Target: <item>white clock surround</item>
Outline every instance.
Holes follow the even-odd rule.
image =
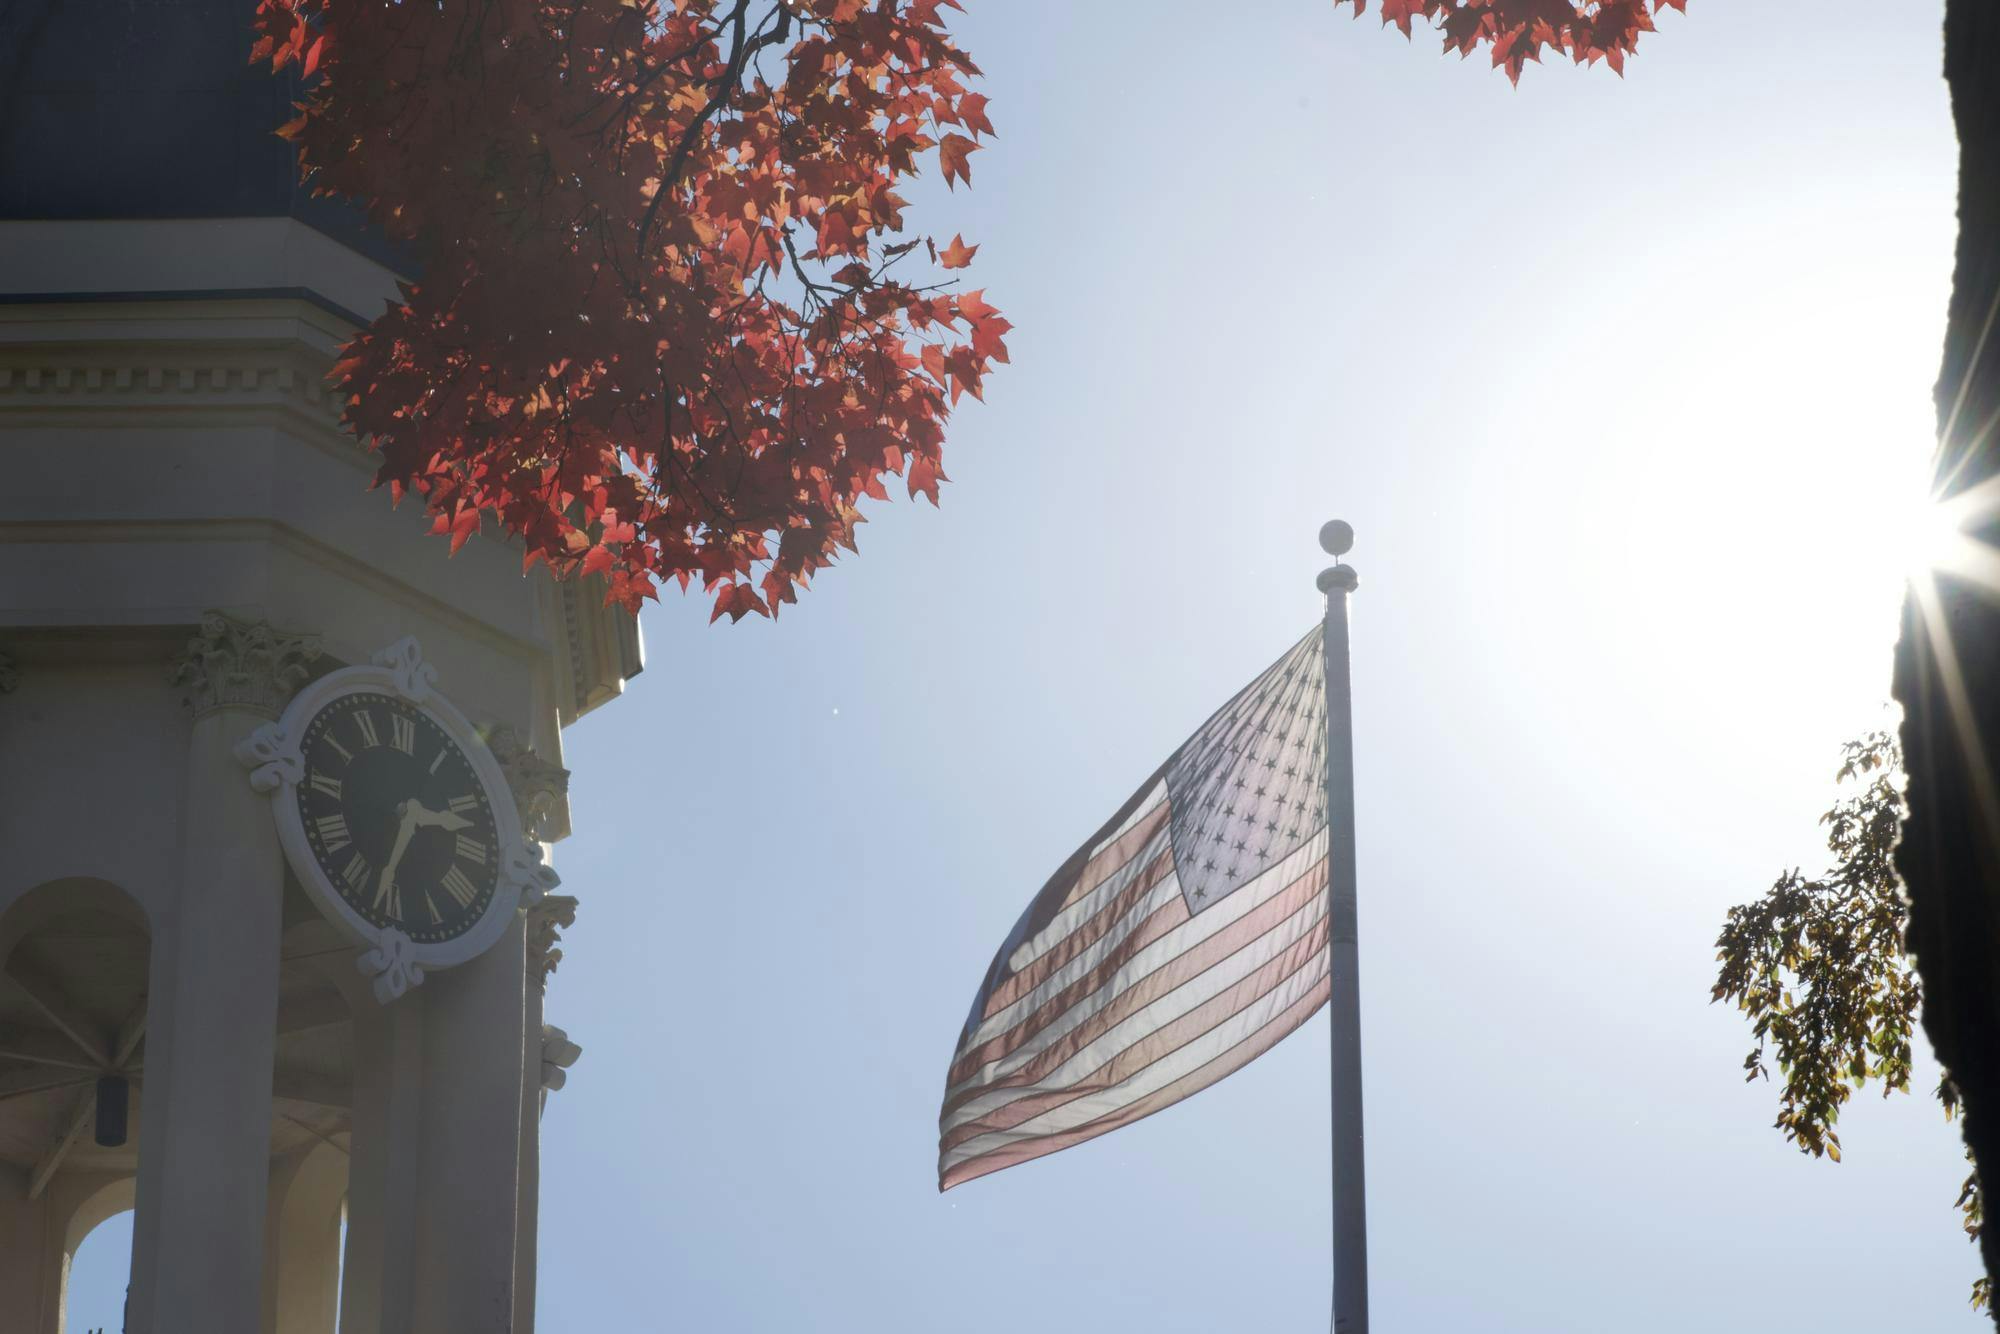
[[[256,729],[235,746],[236,760],[247,769],[250,787],[268,796],[283,852],[295,876],[324,914],[363,950],[355,962],[378,1002],[386,1005],[423,981],[426,971],[465,963],[495,944],[518,909],[534,907],[561,882],[536,843],[527,839],[508,780],[480,733],[436,686],[437,668],[424,660],[416,638],[408,636],[375,654],[371,663],[336,669],[307,684],[290,700],[279,718]],[[334,886],[312,853],[295,794],[306,773],[299,743],[309,723],[322,709],[344,696],[364,692],[393,692],[430,715],[466,756],[493,809],[498,845],[498,886],[482,915],[468,930],[441,942],[416,942],[400,929],[376,925],[358,912]]]

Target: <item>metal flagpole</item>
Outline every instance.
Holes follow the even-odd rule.
[[[1316,585],[1326,597],[1323,643],[1326,715],[1326,795],[1329,835],[1327,877],[1330,991],[1333,1254],[1333,1329],[1336,1334],[1368,1334],[1364,1137],[1358,972],[1355,833],[1348,597],[1358,586],[1356,571],[1342,562],[1320,572]],[[1332,520],[1319,530],[1324,551],[1339,558],[1353,547],[1353,529],[1344,521]]]

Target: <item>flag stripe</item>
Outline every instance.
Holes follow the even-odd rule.
[[[1305,1022],[1328,999],[1329,982],[1323,977],[1315,988],[1244,1041],[1214,1057],[1208,1064],[1161,1088],[1085,1125],[1041,1139],[1028,1138],[972,1156],[944,1154],[941,1161],[940,1189],[947,1189],[993,1172],[1086,1141],[1156,1112],[1214,1083],[1256,1058]]]
[[[982,1064],[989,1063],[1016,1050],[1043,1034],[1051,1021],[1065,1015],[1085,997],[1103,988],[1118,972],[1126,960],[1121,957],[1104,959],[1091,971],[1036,1008],[1029,1017],[970,1051],[954,1064],[948,1077],[953,1081],[947,1092],[948,1099],[961,1092],[960,1086]],[[1176,886],[1174,894],[1158,905],[1128,940],[1127,953],[1137,952],[1192,920]]]
[[[1186,1039],[1101,1089],[1092,1089],[1054,1109],[1042,1112],[1015,1127],[978,1136],[957,1147],[970,1157],[1021,1138],[1062,1132],[1094,1121],[1121,1105],[1167,1085],[1189,1071],[1201,1067],[1219,1051],[1235,1045],[1326,979],[1324,960],[1304,964],[1273,989],[1199,1033],[1175,1035]]]
[[[1047,950],[1058,945],[1120,887],[1120,871],[1129,874],[1131,862],[1164,826],[1171,812],[1164,801],[1164,784],[1157,784],[1158,799],[1149,802],[1117,836],[1098,845],[1076,873],[1062,899],[1062,907],[1042,930],[1019,946],[1008,958],[1008,967],[1017,971],[1027,967]]]
[[[1182,931],[1191,919],[1176,878],[1170,873],[1153,883],[1145,895],[1110,932],[1010,1003],[993,1010],[972,1035],[972,1041],[984,1042],[1009,1032],[1053,999],[1070,991],[1079,983],[1098,978],[1083,993],[1093,991],[1136,951],[1145,949],[1164,934]],[[1169,908],[1175,912],[1161,916]]]
[[[1149,941],[1136,931],[1131,938],[1106,938],[1033,990],[979,1026],[974,1041],[1003,1033],[1037,1010],[1047,998],[1063,994],[1081,982],[1091,982],[1079,995],[1090,997],[1071,1004],[1101,1004],[1133,981],[1220,932],[1283,891],[1307,868],[1326,859],[1326,830],[1320,830],[1310,842],[1202,914],[1180,914],[1171,928]],[[1149,906],[1170,893],[1170,904],[1183,904],[1175,878],[1167,878],[1145,902]],[[949,1101],[963,1091],[955,1084],[945,1092]],[[1096,996],[1110,982],[1110,995]]]
[[[1148,785],[1141,788],[1144,800],[1132,802],[1130,813],[1117,816],[1086,845],[1090,856],[1096,856],[1166,800],[1167,794],[1166,785],[1156,776],[1148,781]]]
[[[1197,994],[1187,999],[1199,1002],[1178,1015],[1162,1013],[1150,1031],[1137,1034],[1100,1064],[1043,1091],[1033,1091],[951,1125],[942,1142],[949,1148],[985,1132],[1008,1129],[1088,1094],[1105,1092],[1212,1031],[1217,1025],[1255,1004],[1300,970],[1317,968],[1323,976],[1327,933],[1323,903],[1298,913],[1304,933],[1273,940],[1273,952],[1253,969],[1204,999]],[[1085,1051],[1078,1062],[1087,1065],[1098,1061],[1098,1055]]]
[[[1162,809],[1162,818],[1149,837],[1118,871],[1107,877],[1100,886],[1062,915],[1087,906],[1095,908],[1067,934],[1024,964],[996,990],[988,1003],[989,1012],[1008,1006],[1118,928],[1127,924],[1125,919],[1173,867],[1169,834]]]
[[[1063,1059],[1137,1011],[1264,940],[1274,930],[1283,931],[1304,908],[1317,904],[1323,913],[1324,862],[1314,864],[1273,897],[1218,932],[1179,953],[1168,956],[1160,966],[1126,984],[1095,1012],[1074,1006],[1064,1017],[1067,1023],[1046,1023],[1028,1034],[1029,1024],[1022,1024],[1023,1039],[1017,1048],[981,1069],[979,1091],[1002,1089],[1041,1079],[1050,1069],[1052,1052]],[[947,1111],[954,1111],[959,1100],[947,1101]]]

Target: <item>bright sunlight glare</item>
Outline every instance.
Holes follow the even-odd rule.
[[[2000,478],[1992,478],[1943,501],[1925,503],[1908,516],[1908,530],[1904,536],[1909,569],[1914,577],[1935,572],[1956,576],[2000,591],[2000,552],[1968,531],[1988,522],[2000,506]]]
[[[1552,397],[1523,372],[1521,398],[1498,406],[1518,442],[1491,453],[1495,474],[1481,479],[1509,513],[1537,516],[1507,556],[1524,577],[1509,583],[1508,607],[1533,655],[1563,644],[1567,670],[1549,684],[1572,704],[1624,719],[1620,753],[1711,754],[1724,737],[1777,755],[1827,756],[1846,738],[1889,723],[1890,666],[1900,607],[1912,571],[1978,559],[1958,537],[1964,508],[1927,504],[1933,429],[1928,387],[1935,374],[1935,319],[1917,250],[1884,251],[1869,283],[1830,284],[1845,262],[1807,237],[1737,236],[1720,222],[1712,233],[1656,250],[1633,276],[1622,307],[1581,306],[1549,320],[1548,342],[1514,355],[1593,367]],[[1858,347],[1845,332],[1857,316],[1875,331],[1905,330]],[[1619,365],[1601,366],[1605,348],[1645,348]]]

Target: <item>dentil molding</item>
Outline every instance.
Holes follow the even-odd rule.
[[[344,400],[323,381],[329,358],[305,349],[292,357],[256,348],[218,347],[193,356],[109,347],[63,352],[64,359],[23,360],[17,348],[0,346],[0,412],[169,412],[188,409],[231,410],[273,406],[355,444],[342,424]]]

